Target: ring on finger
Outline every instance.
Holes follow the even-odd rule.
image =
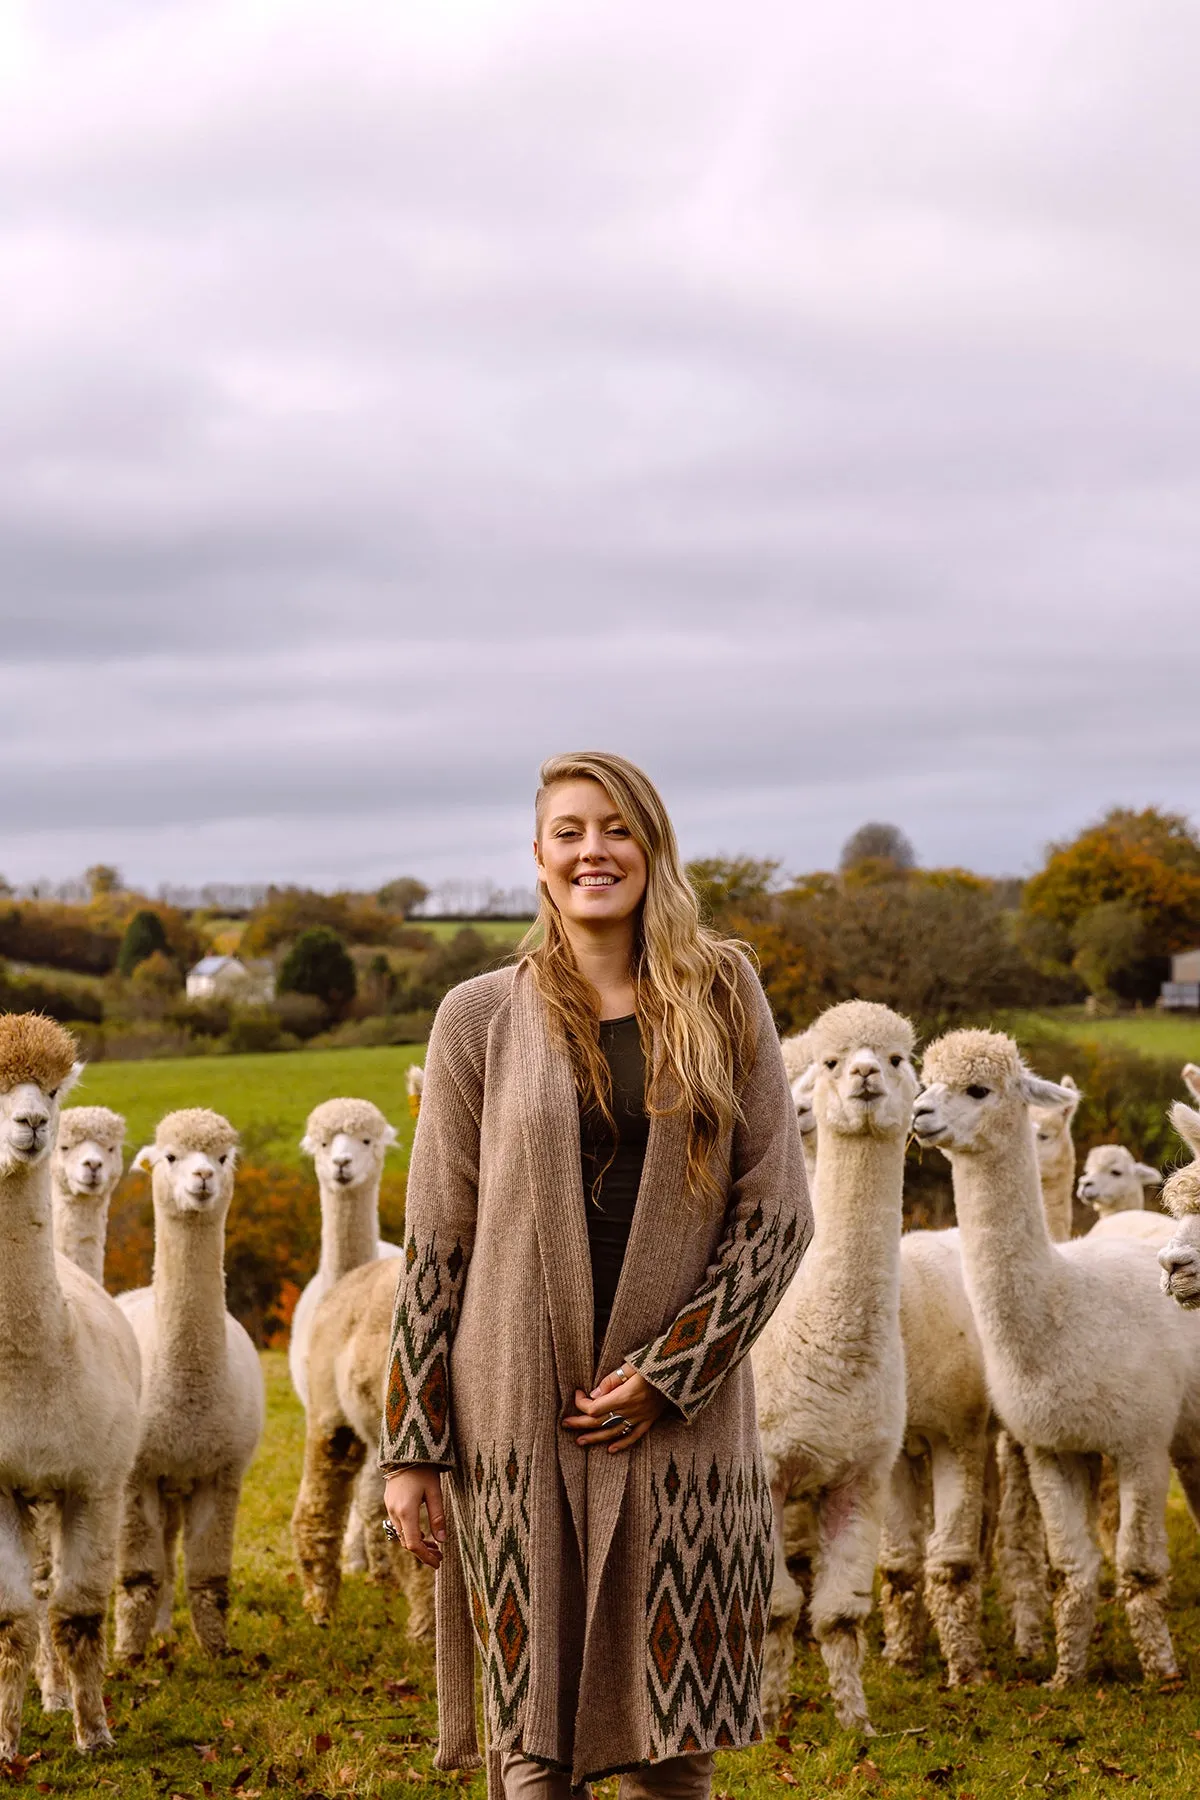
[[[389,1540],[403,1545],[403,1537],[390,1518],[385,1518],[382,1525],[383,1534]]]
[[[611,1412],[601,1420],[601,1427],[605,1429],[617,1426],[622,1426],[627,1430],[632,1429],[631,1423],[622,1414]]]
[[[633,1425],[628,1421],[626,1421],[620,1435],[622,1439],[630,1435],[633,1429]]]

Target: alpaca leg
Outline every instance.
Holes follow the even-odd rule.
[[[15,1757],[19,1747],[24,1695],[39,1636],[32,1580],[32,1547],[26,1526],[12,1495],[0,1495],[0,1763]]]
[[[58,1518],[57,1508],[43,1503],[35,1509],[33,1520],[34,1562],[33,1582],[38,1614],[38,1645],[35,1669],[44,1712],[68,1711],[71,1705],[70,1688],[53,1643],[50,1627],[49,1600],[53,1585],[53,1568],[57,1550]]]
[[[863,1626],[871,1608],[874,1571],[878,1558],[890,1467],[880,1467],[860,1475],[852,1485],[823,1493],[820,1504],[820,1535],[810,1610],[813,1632],[827,1667],[837,1723],[843,1728],[873,1736],[861,1675],[865,1643]]]
[[[1098,1540],[1105,1560],[1112,1564],[1116,1564],[1120,1514],[1120,1487],[1116,1468],[1109,1457],[1100,1458],[1097,1471],[1094,1502]]]
[[[1057,1665],[1049,1686],[1059,1688],[1083,1678],[1097,1608],[1100,1555],[1091,1531],[1091,1476],[1087,1458],[1075,1455],[1056,1455],[1027,1447],[1025,1455],[1031,1483],[1041,1510],[1053,1583]]]
[[[923,1660],[928,1625],[922,1592],[926,1523],[921,1480],[923,1459],[901,1452],[892,1468],[880,1550],[881,1584],[881,1606],[884,1628],[884,1659],[894,1666],[917,1671]]]
[[[763,1657],[761,1685],[761,1703],[764,1719],[768,1727],[773,1727],[786,1704],[794,1655],[794,1638],[804,1599],[803,1592],[789,1574],[783,1539],[783,1515],[787,1496],[784,1490],[773,1490],[774,1530],[774,1571]]]
[[[84,1753],[110,1747],[113,1741],[107,1720],[103,1692],[105,1664],[105,1615],[114,1580],[123,1496],[119,1490],[64,1497],[50,1611],[52,1639],[70,1682],[76,1746]]]
[[[227,1468],[206,1482],[197,1483],[183,1505],[183,1538],[186,1591],[194,1632],[203,1651],[218,1656],[227,1650],[227,1619],[236,1519],[241,1487],[241,1473]]]
[[[304,1470],[291,1524],[294,1550],[304,1589],[304,1605],[318,1625],[329,1624],[336,1607],[341,1577],[340,1552],[353,1486],[365,1458],[365,1446],[347,1423],[328,1431],[319,1430],[310,1409],[306,1436]]]
[[[368,1549],[362,1504],[360,1494],[362,1482],[361,1477],[352,1494],[342,1546],[342,1561],[343,1573],[350,1574],[373,1573],[372,1559]]]
[[[1000,1495],[996,1532],[996,1558],[1001,1598],[1012,1628],[1016,1655],[1029,1660],[1043,1654],[1044,1628],[1049,1607],[1045,1535],[1041,1514],[1030,1481],[1026,1453],[1007,1432],[1001,1431],[996,1442]]]
[[[1116,1549],[1119,1590],[1144,1675],[1153,1679],[1169,1679],[1178,1673],[1166,1616],[1170,1566],[1165,1517],[1171,1467],[1167,1456],[1156,1456],[1140,1463],[1123,1465],[1117,1471],[1120,1499],[1120,1521]]]
[[[981,1631],[982,1586],[980,1549],[987,1440],[985,1432],[954,1446],[939,1438],[931,1446],[935,1525],[926,1548],[926,1599],[946,1662],[949,1685],[956,1686],[980,1680],[983,1662]]]
[[[157,1482],[133,1480],[127,1485],[118,1554],[118,1583],[115,1606],[116,1628],[115,1654],[120,1661],[145,1654],[157,1614],[165,1581],[163,1508]]]
[[[163,1500],[163,1556],[164,1578],[154,1629],[155,1636],[166,1638],[172,1634],[173,1609],[176,1588],[178,1544],[183,1514],[182,1498],[177,1494],[167,1494]]]

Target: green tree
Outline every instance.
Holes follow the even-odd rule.
[[[151,909],[142,909],[133,915],[125,931],[118,954],[117,965],[119,972],[126,977],[130,976],[137,965],[157,952],[167,953],[168,942],[161,918]]]
[[[120,873],[114,866],[98,864],[90,867],[85,871],[84,879],[88,886],[92,899],[121,891],[123,885]]]
[[[422,883],[413,877],[399,877],[388,882],[377,891],[376,898],[380,906],[390,912],[394,912],[406,917],[428,897],[429,889]]]
[[[334,1014],[341,1014],[354,998],[357,986],[355,966],[342,940],[337,933],[325,926],[316,926],[300,934],[282,963],[277,980],[277,991],[305,994],[321,1000]]]
[[[780,865],[777,860],[764,860],[743,856],[734,858],[720,857],[696,859],[688,863],[685,872],[696,895],[705,918],[725,927],[736,916],[760,914],[775,884]]]
[[[870,821],[859,827],[844,844],[839,859],[840,870],[845,873],[867,863],[889,863],[895,870],[906,871],[915,869],[917,860],[912,843],[900,828],[889,823]]]

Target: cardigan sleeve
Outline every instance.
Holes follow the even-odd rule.
[[[722,1235],[700,1288],[662,1334],[623,1360],[667,1396],[688,1422],[699,1414],[760,1334],[786,1289],[812,1237],[813,1222],[798,1124],[770,1009],[756,975],[747,965],[742,997],[755,1028],[754,1061],[739,1091],[741,1114],[733,1133],[730,1191]]]
[[[452,990],[438,1010],[428,1045],[422,1098],[408,1176],[402,1268],[397,1288],[384,1393],[379,1463],[386,1472],[416,1464],[454,1467],[449,1380],[450,1351],[459,1315],[476,1223],[483,1088],[482,1038],[464,990]]]

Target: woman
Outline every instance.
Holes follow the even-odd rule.
[[[461,984],[442,1002],[429,1044],[422,1107],[409,1176],[404,1267],[397,1296],[381,1448],[390,1520],[412,1554],[439,1571],[438,1597],[439,1768],[476,1766],[472,1636],[483,1666],[490,1798],[557,1800],[577,1784],[622,1769],[622,1796],[707,1796],[714,1748],[749,1743],[761,1735],[757,1684],[772,1575],[772,1503],[762,1478],[748,1351],[789,1282],[812,1232],[799,1131],[767,1002],[745,958],[702,928],[665,807],[646,775],[619,756],[584,752],[545,763],[535,807],[540,919],[517,966]]]

